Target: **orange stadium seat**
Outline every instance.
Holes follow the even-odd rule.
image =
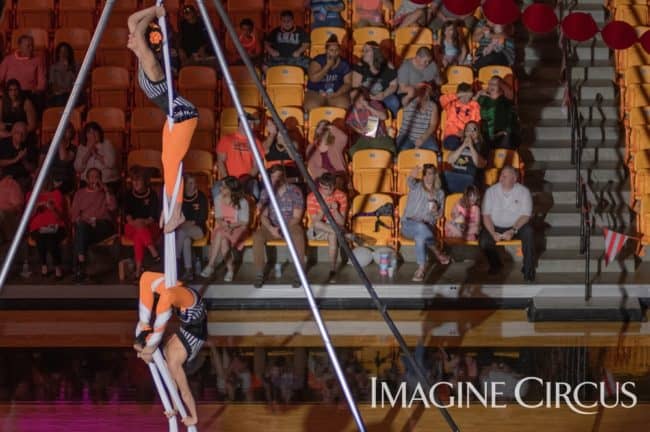
[[[433,44],[433,34],[430,29],[416,26],[410,26],[397,29],[395,32],[395,51],[396,63],[399,64],[404,59],[415,57],[417,50],[422,47],[426,47],[431,48]]]
[[[17,2],[15,13],[16,15],[16,26],[21,27],[38,27],[48,29],[52,27],[54,11],[54,0],[21,0]]]
[[[217,75],[213,68],[205,66],[186,66],[180,70],[178,84],[180,93],[197,106],[212,107],[216,107]]]
[[[380,46],[387,59],[392,58],[393,48],[393,44],[389,30],[383,27],[365,27],[363,28],[354,29],[352,37],[353,43],[353,59],[357,59],[361,57],[362,49],[363,46],[366,42],[371,41],[377,42]]]
[[[295,66],[272,66],[266,72],[266,88],[270,98],[274,106],[302,106],[304,97],[305,75],[302,68]]]
[[[501,169],[508,164],[518,170],[520,179],[520,182],[523,182],[524,172],[524,164],[516,150],[500,149],[496,149],[492,151],[487,159],[487,167],[484,174],[485,176],[485,183],[487,186],[495,184],[498,180]]]
[[[351,170],[354,190],[360,194],[366,194],[382,192],[389,193],[393,191],[393,157],[391,153],[385,150],[369,149],[356,151],[352,157]]]
[[[134,57],[130,52],[125,50],[129,33],[127,28],[114,27],[116,28],[107,28],[100,42],[97,52],[96,61],[99,66],[114,66],[126,68],[132,71],[134,64]]]
[[[302,3],[291,0],[268,0],[269,13],[267,23],[267,29],[271,30],[280,25],[280,13],[284,10],[291,10],[294,15],[294,21],[297,26],[305,27],[305,9]],[[234,23],[238,25],[240,23]]]
[[[111,66],[104,66],[93,69],[91,80],[91,102],[93,106],[112,107],[117,107],[126,110],[129,108],[129,96],[130,82],[128,70],[124,68]]]
[[[507,66],[492,65],[483,67],[478,71],[478,81],[484,90],[486,89],[489,81],[493,76],[498,76],[502,79],[515,90],[515,78],[512,69]]]
[[[649,8],[647,4],[645,5],[629,4],[627,5],[621,5],[616,8],[614,14],[614,20],[624,21],[633,26],[643,25],[647,25],[649,21]]]
[[[65,42],[71,45],[74,52],[75,62],[79,65],[81,64],[91,40],[91,35],[90,31],[84,28],[60,28],[55,31],[54,38],[54,48],[61,42]]]
[[[224,107],[221,111],[220,115],[219,126],[219,138],[229,134],[233,133],[238,130],[239,119],[235,108],[231,107]],[[259,114],[259,109],[256,107],[244,106],[244,110],[249,113],[256,115]]]
[[[119,154],[123,153],[126,149],[125,132],[126,134],[126,120],[124,111],[121,109],[113,107],[94,107],[89,110],[86,118],[86,122],[96,122],[102,127],[106,139],[110,140]]]
[[[95,0],[59,0],[58,13],[58,27],[71,27],[84,28],[91,30],[95,28],[95,18],[96,4]]]
[[[199,114],[199,118],[197,127],[192,138],[191,148],[199,150],[213,151],[215,147],[215,130],[216,126],[214,109],[206,107],[198,107]]]
[[[260,106],[261,96],[258,90],[248,72],[245,66],[230,66],[229,68],[238,94],[242,105],[256,107]],[[222,107],[232,107],[233,105],[232,97],[224,80],[221,83]],[[258,70],[258,77],[260,74]]]
[[[393,199],[390,195],[379,193],[364,195],[358,195],[353,198],[350,214],[352,231],[366,238],[372,239],[376,246],[393,245],[394,220],[394,216],[382,216],[378,218],[375,216],[361,216],[360,213],[370,213],[375,211],[382,206],[386,204],[394,204]]]
[[[49,40],[47,30],[40,28],[17,28],[12,31],[11,36],[11,50],[14,51],[18,48],[18,41],[21,35],[31,35],[34,41],[34,50],[37,55],[43,55],[47,60],[49,47]]]
[[[408,193],[407,178],[414,167],[421,167],[427,164],[438,165],[438,161],[436,152],[424,149],[411,149],[399,152],[397,157],[396,172],[397,177],[396,186],[396,191],[398,195],[400,195]],[[417,177],[421,179],[421,169]]]
[[[109,18],[107,27],[124,27],[127,25],[128,17],[133,13],[137,11],[139,7],[139,0],[121,0],[115,2]],[[100,4],[99,12],[100,14],[106,4],[106,0],[102,0]]]
[[[310,46],[310,58],[325,53],[325,43],[332,35],[336,35],[337,38],[342,47],[345,49],[347,42],[346,40],[347,30],[339,27],[320,27],[311,31],[310,36],[311,45]]]
[[[162,182],[162,174],[163,170],[162,161],[162,154],[160,150],[148,149],[142,149],[138,150],[132,150],[128,153],[126,170],[127,176],[127,181],[131,181],[128,175],[129,170],[135,165],[151,169],[155,172],[150,180],[154,183],[161,184]]]
[[[42,118],[41,133],[41,143],[44,145],[51,142],[64,110],[64,107],[52,107],[44,110]],[[78,135],[81,129],[81,115],[79,110],[72,110],[70,120]]]
[[[264,0],[227,0],[226,4],[227,8],[228,14],[235,26],[238,26],[241,20],[245,18],[248,18],[252,20],[257,28],[261,30],[265,30],[264,15],[265,17],[264,8]]]
[[[297,107],[277,107],[277,111],[287,130],[292,139],[296,140],[300,146],[304,145],[304,138],[305,140],[304,129],[305,125],[304,118],[304,113],[302,109]]]
[[[308,141],[312,142],[318,123],[322,120],[327,120],[331,123],[335,123],[341,128],[345,129],[342,124],[346,117],[346,109],[335,107],[319,107],[309,111],[308,128]]]
[[[131,145],[133,149],[149,149],[162,150],[162,129],[166,120],[166,114],[162,112],[159,108],[151,107],[139,107],[133,109],[131,117],[130,130]]]
[[[446,73],[446,83],[441,86],[441,94],[451,94],[456,93],[457,88],[460,83],[466,83],[472,85],[474,82],[474,76],[471,67],[467,66],[462,66],[452,65],[447,68]]]

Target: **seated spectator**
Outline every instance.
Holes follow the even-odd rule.
[[[454,150],[458,148],[461,144],[461,137],[467,123],[471,121],[479,123],[481,119],[480,112],[480,107],[477,101],[478,95],[474,95],[470,84],[462,83],[458,85],[456,94],[446,94],[440,96],[440,104],[446,115],[445,123],[443,126],[443,145],[445,149]]]
[[[0,168],[3,168],[5,174],[10,176],[16,180],[21,186],[24,192],[28,191],[32,183],[32,175],[36,172],[39,157],[39,153],[38,149],[34,143],[27,141],[27,125],[23,122],[15,122],[11,130],[11,136],[4,138],[0,141]]]
[[[451,170],[443,172],[448,193],[463,193],[467,187],[476,183],[478,171],[482,169],[486,166],[486,160],[481,154],[483,150],[482,141],[478,123],[471,121],[465,127],[463,141],[459,147],[449,153],[446,160],[447,164],[451,166]]]
[[[102,175],[100,170],[96,168],[88,169],[86,186],[78,190],[74,196],[70,213],[70,219],[75,229],[73,251],[76,262],[75,281],[80,282],[86,279],[85,267],[88,249],[92,244],[97,243],[115,234],[116,230],[114,219],[114,212],[118,209],[115,197],[102,181]]]
[[[4,126],[0,131],[0,137],[4,138],[10,136],[13,125],[17,122],[23,122],[27,127],[28,139],[34,143],[38,142],[35,135],[38,125],[38,120],[36,110],[31,100],[26,97],[20,86],[20,83],[15,79],[11,79],[6,82],[2,98],[2,103],[0,106],[0,117]]]
[[[179,44],[180,48],[179,52],[181,62],[184,66],[190,62],[198,62],[206,60],[209,57],[213,56],[209,43],[209,39],[203,22],[200,18],[196,9],[193,5],[187,5],[183,6],[182,18],[179,25],[180,40]]]
[[[473,69],[478,70],[483,67],[492,65],[513,66],[515,61],[515,45],[513,39],[506,34],[502,25],[495,24],[493,25],[487,25],[483,26],[483,33],[479,41],[479,46],[476,52],[476,58],[473,64]]]
[[[381,27],[386,26],[384,19],[384,9],[392,11],[393,9],[393,4],[392,0],[352,0],[352,6],[354,9],[355,22],[353,24],[355,28],[375,26]]]
[[[87,181],[87,173],[90,168],[98,168],[102,173],[102,181],[107,186],[115,193],[120,189],[121,179],[119,170],[117,166],[118,160],[115,149],[110,141],[104,139],[104,131],[98,123],[94,122],[89,122],[84,127],[80,139],[80,144],[77,150],[74,166],[82,181]]]
[[[76,157],[77,147],[74,141],[76,132],[73,125],[69,123],[61,140],[58,148],[50,167],[50,172],[57,188],[65,195],[72,193],[76,185],[76,175],[74,166],[74,162]],[[42,147],[43,153],[47,152],[48,147]]]
[[[262,144],[264,151],[264,159],[268,166],[278,164],[282,165],[288,178],[297,178],[301,176],[295,163],[289,155],[283,137],[279,134],[274,122],[269,118],[266,123],[266,130],[268,134]],[[299,143],[304,139],[298,131],[289,129],[288,134],[292,140],[292,144],[297,151],[301,152],[301,147]]]
[[[0,167],[0,245],[12,239],[16,232],[23,209],[25,195],[20,186],[11,176],[7,175],[4,169]]]
[[[281,166],[277,165],[268,169],[274,189],[274,193],[279,205],[282,214],[280,216],[286,221],[291,239],[295,246],[298,257],[299,265],[304,266],[305,248],[305,230],[302,223],[305,206],[305,202],[302,192],[297,186],[288,184],[285,177],[284,170]],[[256,274],[254,284],[255,288],[261,288],[264,283],[265,255],[266,242],[270,240],[278,240],[284,238],[279,228],[278,215],[270,208],[268,192],[264,189],[259,203],[260,219],[260,224],[253,236],[253,243],[254,265]],[[296,274],[292,283],[295,288],[300,287],[300,282]]]
[[[211,241],[209,261],[207,266],[203,270],[200,276],[207,278],[213,275],[217,262],[217,258],[220,253],[226,265],[225,282],[232,282],[234,275],[234,250],[240,251],[244,248],[244,243],[249,233],[249,228],[251,211],[242,184],[234,177],[230,176],[223,179],[219,194],[214,198],[214,209],[215,221]]]
[[[421,168],[416,166],[412,171],[407,179],[409,191],[405,209],[401,221],[401,234],[405,237],[415,241],[416,258],[418,267],[412,279],[415,282],[423,282],[425,274],[427,259],[427,249],[431,250],[442,265],[448,265],[451,259],[436,246],[436,222],[443,214],[445,197],[435,165],[426,164]],[[422,168],[423,180],[417,180],[418,172]]]
[[[421,83],[416,86],[415,96],[403,110],[403,114],[398,136],[397,141],[398,152],[405,150],[417,148],[438,151],[438,145],[435,137],[439,121],[439,111],[437,105],[432,99],[433,91],[432,86],[426,83]]]
[[[239,25],[240,31],[238,37],[242,46],[254,64],[258,64],[261,60],[263,51],[262,46],[262,42],[254,26],[254,22],[248,18],[241,19],[240,26]],[[243,62],[236,50],[230,53],[230,63],[235,64],[242,64]]]
[[[320,178],[325,172],[337,175],[342,174],[347,175],[347,163],[345,159],[345,150],[347,146],[348,137],[346,133],[333,124],[326,120],[321,120],[317,125],[312,143],[309,145],[306,151],[306,158],[309,171],[313,178]]]
[[[324,106],[333,106],[347,109],[350,104],[349,92],[351,88],[352,79],[351,68],[349,64],[345,59],[341,57],[341,48],[336,36],[332,34],[326,43],[326,53],[314,57],[310,63],[308,71],[308,81],[304,99],[304,106],[305,112],[309,112],[314,108]]]
[[[33,37],[29,35],[21,35],[18,40],[18,48],[16,52],[5,56],[0,66],[0,82],[5,83],[12,79],[18,80],[22,89],[26,94],[38,107],[47,86],[45,61],[43,56],[34,56],[34,44]]]
[[[451,211],[451,218],[445,222],[445,237],[450,238],[460,238],[464,240],[474,241],[477,240],[481,222],[480,217],[480,192],[476,186],[470,185],[465,190],[462,197],[456,204]]]
[[[402,1],[399,7],[395,12],[393,20],[393,24],[394,28],[400,28],[414,25],[425,26],[427,19],[427,4],[410,0],[402,0]]]
[[[361,88],[355,92],[353,105],[348,114],[346,120],[346,124],[358,135],[354,144],[349,150],[350,159],[356,151],[364,149],[383,149],[395,154],[395,144],[393,140],[387,133],[384,122],[388,117],[382,104],[375,100],[370,100],[367,89]]]
[[[203,238],[206,229],[205,225],[208,214],[208,202],[204,193],[198,189],[196,179],[192,174],[186,174],[184,180],[184,193],[183,197],[182,210],[185,220],[175,231],[176,241],[176,250],[177,260],[183,259],[184,273],[181,279],[186,282],[193,281],[194,277],[192,266],[192,241]]]
[[[415,97],[415,92],[417,84],[422,83],[435,83],[438,87],[442,82],[437,65],[432,61],[433,57],[431,49],[427,47],[420,47],[416,52],[415,58],[404,60],[398,71],[398,96],[401,100],[402,106],[407,106],[410,101]]]
[[[476,19],[473,14],[473,12],[471,12],[466,15],[458,15],[451,12],[444,4],[442,0],[433,0],[429,5],[428,18],[427,16],[428,22],[427,26],[435,33],[441,30],[445,23],[455,21],[471,30],[476,25]]]
[[[514,105],[512,101],[513,94],[510,86],[498,76],[494,76],[489,80],[487,91],[480,91],[479,96],[477,100],[480,106],[480,113],[482,121],[482,132],[484,140],[488,143],[491,149],[500,148],[514,149],[518,148],[520,142],[519,133],[519,123],[517,113]]]
[[[239,121],[239,127],[237,131],[231,134],[222,137],[217,144],[216,150],[217,156],[217,164],[218,176],[220,180],[228,176],[232,176],[238,179],[242,184],[247,192],[252,195],[257,199],[259,198],[259,186],[257,180],[258,172],[258,168],[254,161],[253,156],[249,148],[249,144],[245,134],[244,126]],[[257,122],[257,118],[250,114],[246,114],[249,126],[253,130]],[[264,150],[260,141],[256,137],[256,144],[261,154],[264,154]],[[219,183],[216,187],[220,187],[220,181]]]
[[[310,219],[310,224],[307,230],[307,236],[309,240],[328,240],[328,252],[330,262],[329,283],[335,283],[335,279],[337,267],[337,258],[339,246],[335,231],[324,216],[324,212],[312,191],[307,198],[307,209]],[[336,176],[330,173],[324,173],[318,180],[319,190],[330,210],[338,226],[344,231],[346,222],[348,207],[348,198],[346,194],[340,190],[336,189]],[[352,234],[347,235],[352,239]]]
[[[346,9],[342,0],[310,0],[311,8],[311,28],[312,30],[319,27],[345,27],[345,23],[340,13]]]
[[[391,63],[386,60],[378,44],[373,41],[369,41],[363,46],[362,57],[358,63],[353,66],[352,83],[352,87],[356,89],[361,87],[365,88],[369,91],[371,100],[382,101],[385,107],[389,109],[395,117],[400,106],[400,101],[396,94],[398,86],[397,81],[397,73]]]
[[[143,264],[145,250],[149,251],[156,263],[160,262],[160,257],[154,243],[160,234],[159,220],[161,212],[161,207],[159,197],[152,189],[144,169],[138,166],[133,166],[130,173],[132,183],[131,188],[126,195],[124,206],[124,211],[126,222],[124,229],[124,236],[133,242],[135,265],[135,271],[134,280],[138,280],[144,271]]]
[[[55,276],[57,280],[63,279],[62,258],[62,253],[61,246],[66,235],[65,232],[66,220],[64,208],[64,198],[62,193],[54,187],[52,179],[49,175],[44,183],[43,188],[36,201],[35,209],[29,223],[29,235],[35,243],[38,251],[41,268],[41,275],[48,278],[49,274],[47,262],[47,255],[50,254],[55,268]],[[27,200],[29,200],[31,192],[27,194]]]
[[[289,10],[283,10],[280,15],[280,26],[271,31],[265,42],[265,47],[266,57],[265,66],[268,67],[279,65],[289,65],[298,66],[307,71],[309,64],[309,58],[304,54],[310,45],[310,39],[309,34],[305,32],[303,28],[295,25],[293,12]]]
[[[496,242],[503,241],[508,241],[514,238],[522,240],[523,258],[522,271],[526,282],[533,282],[535,278],[535,272],[534,255],[535,251],[534,240],[534,231],[530,223],[532,212],[532,198],[529,189],[517,182],[518,175],[516,169],[511,166],[505,166],[501,171],[498,183],[487,189],[483,201],[482,211],[484,228],[481,232],[479,242],[480,247],[486,255],[489,263],[488,273],[492,275],[497,274],[501,271],[502,265],[496,249]]]
[[[449,21],[444,23],[442,30],[442,39],[439,44],[435,45],[435,56],[437,64],[443,69],[444,69],[451,65],[461,65],[466,64],[467,56],[468,52],[466,43],[460,32],[457,21]]]
[[[73,87],[77,74],[77,68],[75,62],[73,50],[71,46],[66,41],[58,44],[55,50],[55,62],[50,66],[49,73],[49,92],[47,105],[51,107],[64,106],[66,103]]]

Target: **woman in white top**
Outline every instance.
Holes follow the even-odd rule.
[[[95,122],[90,122],[85,125],[80,138],[82,144],[78,147],[74,165],[75,169],[81,177],[82,181],[86,182],[86,173],[91,168],[96,168],[100,170],[105,184],[114,192],[119,191],[120,181],[120,173],[117,165],[118,161],[115,149],[109,141],[104,139],[104,134],[103,130],[99,124]]]

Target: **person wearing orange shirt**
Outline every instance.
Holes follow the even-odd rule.
[[[451,150],[455,150],[462,144],[461,140],[466,125],[470,122],[475,122],[479,123],[481,119],[480,107],[477,101],[478,94],[474,95],[470,84],[462,83],[458,85],[456,94],[448,94],[440,96],[440,104],[445,114],[445,123],[442,125],[443,129],[443,145],[445,149]]]
[[[0,167],[0,243],[4,243],[12,238],[16,231],[24,204],[24,195],[20,186],[11,176],[5,174]]]

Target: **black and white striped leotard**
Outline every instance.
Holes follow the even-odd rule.
[[[148,98],[165,113],[169,113],[168,104],[168,88],[166,79],[155,82],[150,80],[143,71],[142,67],[138,67],[138,80],[140,87]],[[174,122],[179,123],[186,120],[198,117],[198,112],[195,106],[189,101],[181,96],[175,95],[173,101],[173,114]]]
[[[198,353],[206,340],[208,335],[207,324],[207,311],[205,302],[201,296],[192,288],[186,287],[192,294],[195,300],[192,306],[182,311],[177,309],[176,313],[181,323],[177,334],[185,347],[188,354],[186,362],[190,362]]]

